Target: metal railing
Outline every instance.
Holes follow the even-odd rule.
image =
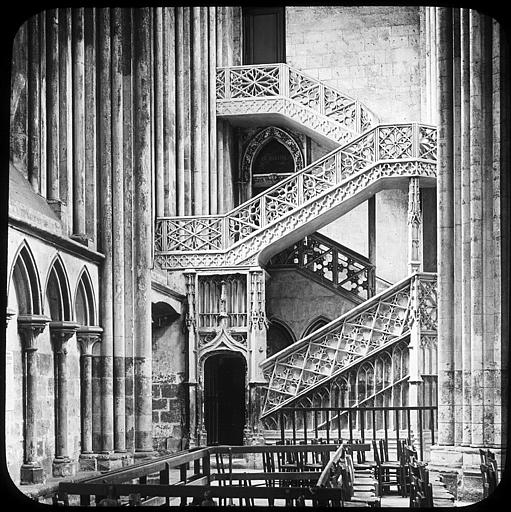
[[[393,440],[407,439],[412,440],[418,445],[422,461],[429,448],[434,444],[437,433],[437,406],[429,406],[402,406],[376,407],[372,406],[354,407],[284,407],[279,409],[277,416],[281,442],[289,441],[293,444],[321,439],[327,443],[343,441],[352,442],[356,440],[378,439]],[[347,416],[347,425],[342,426],[341,421],[342,416]],[[338,421],[334,422],[330,421],[329,417],[336,417]]]

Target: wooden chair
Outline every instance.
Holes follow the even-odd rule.
[[[366,453],[366,449],[358,449],[357,445],[362,446],[368,444],[359,439],[354,439],[353,442],[349,446],[348,450],[352,455],[354,459],[354,465],[355,469],[370,470],[373,475],[375,474],[375,470],[377,465],[375,460],[367,460]]]
[[[424,464],[410,464],[410,508],[432,508],[434,504],[433,499],[433,492],[432,485],[429,481],[429,472]]]
[[[488,464],[481,464],[480,467],[482,476],[483,490],[483,497],[485,498],[491,495],[495,491],[497,484],[497,478],[496,463],[494,460],[490,460]]]
[[[381,496],[386,493],[391,493],[390,487],[396,485],[399,493],[402,493],[402,469],[400,461],[393,461],[385,460],[384,457],[388,458],[388,450],[386,451],[382,440],[379,441],[379,448],[375,439],[372,440],[375,461],[376,463],[376,478],[377,476],[379,495]]]

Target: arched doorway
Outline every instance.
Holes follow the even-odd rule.
[[[283,323],[275,319],[271,319],[267,334],[267,358],[282,350],[296,341],[291,329]]]
[[[204,369],[204,423],[207,434],[207,445],[218,444],[242,445],[246,414],[246,401],[245,397],[246,379],[246,366],[245,359],[238,353],[223,353],[210,356],[205,362]]]

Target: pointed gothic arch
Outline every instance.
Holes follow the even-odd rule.
[[[73,319],[73,311],[68,277],[61,256],[57,252],[49,268],[46,281],[45,290],[45,294],[49,309],[48,314],[53,321],[67,321]]]
[[[98,325],[98,320],[96,302],[91,278],[88,270],[86,266],[84,266],[79,275],[74,295],[74,308],[75,318],[78,323],[83,326],[91,326]]]
[[[31,250],[27,242],[23,240],[19,247],[13,260],[13,264],[11,268],[7,290],[12,282],[16,296],[18,305],[18,314],[33,315],[39,315],[43,314],[43,304],[38,270]]]
[[[303,332],[302,337],[303,338],[312,333],[331,322],[331,320],[327,318],[327,317],[323,315],[319,315],[312,320]]]
[[[294,343],[296,338],[291,328],[283,321],[277,318],[271,318],[269,322],[269,327],[267,333],[267,358],[279,351]]]
[[[254,166],[264,151],[272,146],[286,151],[282,153],[282,157],[289,157],[288,168],[290,173],[295,172],[301,169],[305,166],[305,160],[303,151],[298,142],[286,131],[275,126],[269,126],[259,131],[254,135],[245,148],[241,162],[241,174],[243,181],[248,181],[252,183],[254,187],[266,187],[272,185],[271,180],[275,182],[279,181],[278,174],[285,172],[281,169],[270,170],[261,173],[261,169],[255,169]],[[258,185],[254,180],[254,174],[268,176]],[[268,177],[270,174],[272,178]]]

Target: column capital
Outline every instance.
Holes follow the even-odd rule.
[[[36,342],[38,337],[44,330],[46,326],[50,321],[51,319],[43,315],[18,315],[18,330],[22,339],[23,345],[23,350],[28,351],[33,351],[37,350]]]
[[[75,333],[79,327],[78,323],[71,321],[51,321],[50,324],[50,328],[51,340],[53,347],[54,353],[66,353],[66,343]]]
[[[95,343],[101,342],[103,329],[98,326],[80,326],[76,332],[78,344],[79,344],[81,355],[86,356],[92,356],[92,350]]]
[[[17,312],[13,309],[8,307],[7,309],[6,307],[6,327],[7,327],[9,322],[16,313]]]

